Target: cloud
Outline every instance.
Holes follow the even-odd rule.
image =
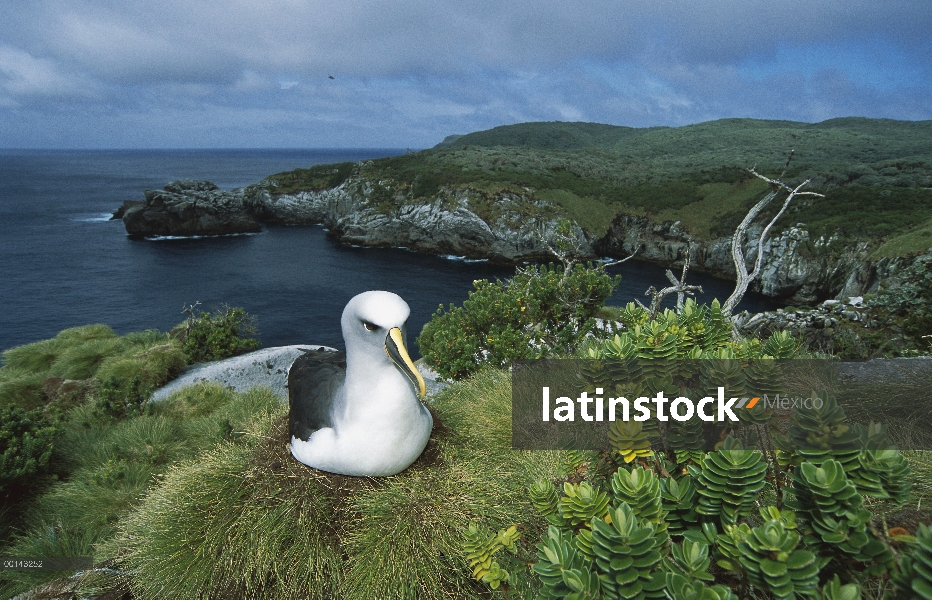
[[[0,44],[0,92],[10,102],[17,100],[28,100],[37,97],[50,97],[67,98],[87,95],[89,91],[80,78],[63,71],[55,61],[35,57],[24,51]]]
[[[259,3],[249,0],[162,0],[158,3],[114,2],[103,0],[10,0],[0,23],[0,111],[20,111],[2,133],[30,140],[27,129],[47,120],[62,119],[61,145],[95,138],[87,131],[113,130],[99,142],[120,140],[119,128],[130,122],[137,130],[124,143],[135,144],[146,134],[162,140],[154,145],[184,145],[184,126],[199,133],[190,140],[228,140],[226,144],[319,145],[431,145],[448,134],[524,120],[588,120],[630,125],[674,125],[732,116],[810,120],[853,114],[897,118],[932,119],[928,98],[932,76],[932,14],[925,0],[813,0],[804,5],[786,0],[709,0],[698,4],[673,0],[592,0],[584,4],[542,0],[439,2],[432,0],[346,0],[336,3],[281,0]],[[85,103],[84,116],[75,116],[75,99]],[[178,127],[165,126],[173,117]]]

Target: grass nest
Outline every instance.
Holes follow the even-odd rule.
[[[166,471],[164,478],[120,524],[120,533],[112,542],[135,598],[399,598],[480,598],[488,595],[471,577],[461,550],[463,534],[472,520],[497,528],[524,521],[531,512],[526,489],[538,479],[559,477],[559,453],[512,451],[510,375],[489,370],[440,394],[430,405],[436,423],[426,450],[413,465],[398,475],[381,478],[351,477],[317,471],[293,460],[288,449],[287,409],[256,419],[236,441],[222,443],[193,460]]]

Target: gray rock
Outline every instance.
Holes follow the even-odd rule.
[[[145,190],[145,201],[128,207],[125,202],[122,219],[128,234],[141,237],[162,236],[206,236],[261,232],[261,226],[247,211],[244,205],[242,190],[223,191],[211,182],[191,180],[180,180],[169,183],[161,191]]]
[[[155,391],[150,398],[151,401],[160,401],[182,388],[202,382],[216,382],[235,391],[245,391],[253,387],[260,386],[269,388],[285,402],[289,399],[287,387],[288,372],[295,359],[306,351],[320,349],[335,350],[324,346],[310,345],[295,345],[290,346],[267,348],[243,355],[219,361],[193,366],[176,379]]]
[[[235,391],[241,392],[257,386],[268,388],[285,402],[288,401],[288,376],[291,366],[298,357],[309,351],[327,351],[336,352],[334,348],[318,345],[293,345],[289,346],[267,348],[243,355],[219,361],[192,366],[180,376],[154,392],[150,397],[150,401],[160,401],[183,388],[203,382],[216,382]],[[428,398],[449,385],[439,379],[439,375],[420,359],[415,364],[425,380]]]

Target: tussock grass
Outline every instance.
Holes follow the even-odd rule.
[[[0,404],[14,404],[26,409],[32,409],[43,405],[45,400],[42,389],[43,382],[46,377],[44,373],[34,373],[24,369],[16,369],[5,367],[0,371],[4,375],[0,380]]]
[[[927,509],[932,509],[932,450],[907,450],[902,452],[909,462],[912,473],[912,478],[913,486],[912,491],[914,500],[916,500],[918,506],[925,505]]]
[[[102,381],[112,378],[131,380],[138,376],[144,385],[157,386],[169,380],[180,371],[186,364],[184,353],[173,344],[167,342],[164,336],[159,340],[153,340],[150,344],[134,345],[129,350],[140,349],[131,355],[127,353],[110,357],[103,361],[95,373],[95,377]]]
[[[442,393],[434,402],[435,428],[428,447],[416,464],[397,476],[376,479],[338,476],[311,469],[290,458],[285,406],[251,421],[239,445],[223,443],[198,458],[167,470],[163,481],[120,525],[120,533],[111,546],[126,568],[137,573],[130,583],[138,598],[187,597],[220,598],[483,598],[481,587],[472,581],[461,556],[462,533],[472,519],[494,528],[528,521],[527,487],[539,478],[558,478],[560,467],[559,452],[518,452],[510,449],[510,377],[506,371],[484,371]],[[544,523],[532,523],[538,536]]]
[[[49,369],[49,375],[74,380],[86,379],[94,376],[103,361],[109,357],[120,354],[125,350],[125,343],[118,337],[98,339],[90,340],[67,348],[58,356]]]
[[[110,377],[131,381],[138,377],[145,387],[157,387],[167,381],[183,368],[186,363],[184,355],[166,334],[153,330],[118,336],[108,326],[99,324],[66,329],[53,338],[3,351],[4,364],[0,369],[0,404],[14,404],[27,409],[43,406],[47,401],[42,384],[49,376],[68,380],[85,380],[93,378],[103,382]]]
[[[93,555],[93,547],[104,531],[96,529],[88,529],[58,522],[43,522],[34,527],[34,535],[22,541],[16,548],[18,553],[14,556],[29,557],[68,557],[89,556]],[[4,570],[0,576],[0,592],[5,598],[20,591],[28,590],[42,583],[61,576],[61,572],[37,571],[24,570],[20,571]]]
[[[3,352],[4,370],[8,369],[31,373],[48,371],[63,349],[63,343],[56,338],[33,343],[9,349]]]
[[[234,394],[217,384],[201,384],[186,389],[151,407],[149,414],[118,422],[101,420],[90,401],[69,411],[66,419],[77,426],[68,428],[57,444],[53,460],[70,473],[68,479],[49,484],[47,490],[24,507],[18,527],[0,554],[18,556],[94,556],[98,563],[117,554],[110,544],[119,521],[137,505],[146,492],[161,481],[162,476],[170,466],[192,458],[220,444],[234,445],[252,421],[283,410],[280,398],[260,387],[243,394]],[[8,578],[5,584],[0,581],[0,595],[17,593],[60,574],[44,572],[26,579]],[[74,540],[82,540],[81,553],[75,554]],[[37,547],[47,548],[45,553],[29,554]]]

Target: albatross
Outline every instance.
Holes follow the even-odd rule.
[[[426,385],[405,348],[405,324],[410,312],[408,304],[398,295],[383,291],[368,291],[353,297],[342,312],[341,326],[347,352],[309,352],[295,362],[289,373],[291,452],[295,459],[313,468],[339,474],[357,476],[385,476],[399,473],[415,461],[426,446],[433,426],[432,416],[419,399],[425,397]]]

